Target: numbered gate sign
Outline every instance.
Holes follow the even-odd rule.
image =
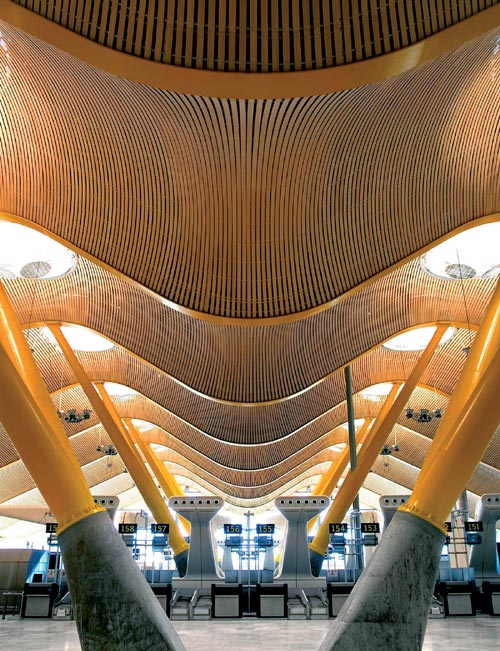
[[[118,526],[118,533],[121,534],[136,534],[137,530],[137,523],[120,523]]]
[[[343,523],[342,522],[338,523],[329,523],[329,532],[330,534],[339,533],[346,533],[348,529],[348,527],[347,523]]]
[[[224,535],[241,534],[242,532],[242,525],[240,524],[225,524],[223,525],[224,529]]]
[[[151,524],[151,533],[154,534],[168,534],[169,532],[169,524],[167,523],[154,523],[156,524]]]

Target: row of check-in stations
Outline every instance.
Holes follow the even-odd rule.
[[[275,501],[276,508],[286,520],[285,539],[281,546],[280,563],[275,562],[274,525],[267,523],[256,527],[256,535],[251,537],[242,525],[225,523],[222,561],[218,563],[212,523],[224,505],[220,497],[171,497],[169,506],[190,522],[189,554],[186,574],[183,578],[166,576],[146,570],[146,577],[169,617],[175,620],[222,618],[252,616],[264,618],[323,619],[337,616],[377,543],[381,534],[378,521],[362,522],[355,531],[346,523],[330,523],[330,546],[319,578],[311,574],[307,523],[326,508],[330,501],[327,496],[281,497]],[[443,555],[431,616],[474,615],[479,610],[490,615],[500,615],[500,553],[497,541],[497,522],[500,518],[500,493],[482,496],[479,518],[473,522],[453,513],[448,525],[449,535],[444,550],[449,552]],[[409,497],[392,495],[379,499],[385,528],[398,508]],[[168,541],[168,525],[152,524],[152,545],[166,550]],[[127,545],[136,551],[135,526],[125,523],[119,529]],[[24,586],[28,593],[39,594],[45,584]],[[250,562],[251,554],[264,559],[261,566],[252,568]],[[235,566],[234,556],[247,557],[247,567]],[[110,499],[115,511],[119,499],[102,497],[103,506]],[[69,611],[58,604],[55,610],[67,615]],[[342,558],[342,562],[336,565],[335,558]],[[459,563],[452,562],[460,556]],[[66,604],[71,604],[67,594]]]

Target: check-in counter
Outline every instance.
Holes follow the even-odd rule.
[[[474,596],[475,589],[473,581],[458,581],[454,582],[442,582],[438,584],[438,592],[442,595],[444,606],[445,616],[475,616],[476,612]]]
[[[284,618],[288,617],[288,584],[268,584],[260,583],[256,585],[256,613],[258,618]]]
[[[327,589],[328,611],[330,619],[337,616],[348,597],[354,587],[354,583],[345,583],[327,582]]]
[[[242,584],[237,584],[233,585],[227,584],[212,584],[211,588],[212,606],[211,614],[212,618],[241,618],[243,613],[243,595]]]
[[[21,618],[52,618],[54,602],[58,594],[59,589],[59,585],[55,583],[26,583],[23,592],[23,598],[21,610]]]
[[[483,602],[485,605],[485,612],[493,616],[500,616],[500,582],[483,581],[482,586],[483,598]]]

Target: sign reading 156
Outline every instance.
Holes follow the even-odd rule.
[[[242,532],[242,525],[240,524],[225,524],[223,525],[224,529],[224,534],[241,534]]]

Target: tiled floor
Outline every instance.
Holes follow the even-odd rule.
[[[263,648],[273,651],[313,651],[319,648],[320,644],[332,622],[328,621],[244,620],[173,622],[188,651],[252,651]],[[482,651],[500,651],[500,618],[481,617],[457,618],[430,620],[424,645],[424,651],[470,651],[474,649]],[[26,619],[7,619],[0,622],[0,651],[79,651],[80,647],[74,622]]]

